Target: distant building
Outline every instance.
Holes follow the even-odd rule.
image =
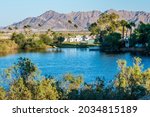
[[[92,44],[96,37],[94,36],[90,36],[86,35],[86,36],[79,35],[75,37],[66,38],[65,41],[66,42],[82,42],[91,43]]]

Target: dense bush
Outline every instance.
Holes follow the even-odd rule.
[[[51,45],[53,43],[53,39],[52,39],[46,34],[41,34],[39,37],[41,41],[42,41],[47,45]]]
[[[52,81],[54,80],[44,78],[41,82],[40,80],[40,82],[37,86],[35,98],[37,100],[58,100],[59,99],[59,95],[57,90],[55,82]]]
[[[29,50],[35,50],[42,49],[46,49],[47,46],[46,46],[42,40],[38,40],[28,39],[24,42],[24,46],[23,44],[22,49]]]
[[[61,45],[64,41],[66,39],[62,36],[58,36],[60,35],[54,37],[54,43],[57,44]]]
[[[23,46],[26,40],[24,35],[21,33],[19,34],[13,33],[11,39],[11,40],[15,41],[15,43],[19,45],[21,48]]]
[[[147,70],[143,72],[141,63],[141,59],[139,58],[135,58],[134,60],[133,67],[130,67],[126,66],[126,62],[127,61],[121,60],[118,61],[118,65],[120,69],[120,71],[118,75],[116,77],[115,84],[116,90],[119,95],[119,98],[122,99],[138,99],[147,94],[149,91],[150,90],[146,83],[149,83],[150,81],[149,77],[150,73],[149,70]]]
[[[31,96],[32,98],[31,94],[32,95],[29,89],[25,86],[23,78],[20,78],[14,82],[10,88],[10,91],[8,93],[8,99],[11,100],[28,100],[32,99]]]
[[[145,47],[146,47],[148,43],[149,46],[150,40],[150,24],[148,24],[140,23],[137,29],[135,29],[133,34],[131,35],[130,42],[131,46],[133,47],[137,44],[142,44],[144,48]]]
[[[13,36],[12,34],[11,40],[15,41],[15,43],[17,43],[19,45],[20,49],[29,50],[45,49],[46,49],[47,45],[46,47],[46,43],[48,46],[49,42],[48,44],[49,37],[48,37],[44,35],[42,36],[41,34],[40,38],[42,38],[40,40],[36,40],[32,38],[26,38],[24,34],[20,33],[19,34],[13,33]]]
[[[120,38],[121,40],[121,34],[119,33],[112,33],[106,36],[105,37],[102,43],[102,48],[101,46],[102,50],[107,51],[105,50],[112,51],[119,51],[122,46],[121,43]]]
[[[0,40],[0,53],[5,53],[18,49],[18,46],[14,41],[10,40]]]

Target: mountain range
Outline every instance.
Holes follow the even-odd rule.
[[[52,29],[50,30],[58,31],[75,30],[81,31],[82,30],[86,31],[91,23],[93,23],[97,21],[100,16],[103,12],[94,10],[96,11],[80,12],[72,12],[67,14],[55,12],[56,11],[49,10],[51,11],[48,11],[39,16],[35,17],[29,17],[25,19],[24,20],[6,27],[4,28],[13,27],[18,27],[18,29],[22,29],[25,25],[30,25],[32,29],[43,30]],[[120,17],[120,19],[125,19],[123,20],[135,22],[135,24],[139,24],[140,20],[141,21],[144,23],[150,23],[150,13],[142,11],[130,11],[120,10],[118,11],[116,10],[111,9],[104,12],[105,13],[111,13],[113,12],[119,15]],[[77,26],[77,28],[74,27],[75,23]],[[70,20],[71,22],[69,23],[68,21]]]

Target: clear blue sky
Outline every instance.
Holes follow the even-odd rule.
[[[24,19],[24,18],[32,16],[37,16],[49,10],[54,10],[58,12],[65,13],[67,13],[73,11],[84,11],[97,10],[104,11],[108,9],[124,10],[143,11],[141,10],[145,11],[150,12],[150,0],[0,0],[0,26],[5,26]]]

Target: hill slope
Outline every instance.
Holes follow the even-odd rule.
[[[67,14],[59,13],[50,10],[41,15],[37,17],[31,17],[27,18],[24,20],[17,23],[15,23],[9,26],[16,26],[20,29],[21,29],[26,25],[30,25],[33,29],[44,30],[51,29],[57,31],[75,30],[83,30],[87,30],[89,25],[94,22],[96,22],[99,17],[100,16],[102,12],[98,11],[80,12],[72,12]],[[150,23],[150,13],[149,13],[142,11],[135,11],[137,12],[130,11],[118,10],[120,11],[112,10],[113,9],[105,11],[106,13],[110,13],[114,12],[118,14],[120,17],[120,19],[124,19],[128,21],[132,21],[136,23],[137,24],[141,21],[145,23]],[[72,22],[72,24],[68,23],[68,20],[71,20]],[[75,23],[78,27],[77,29],[74,26]],[[39,25],[40,23],[40,27]]]

